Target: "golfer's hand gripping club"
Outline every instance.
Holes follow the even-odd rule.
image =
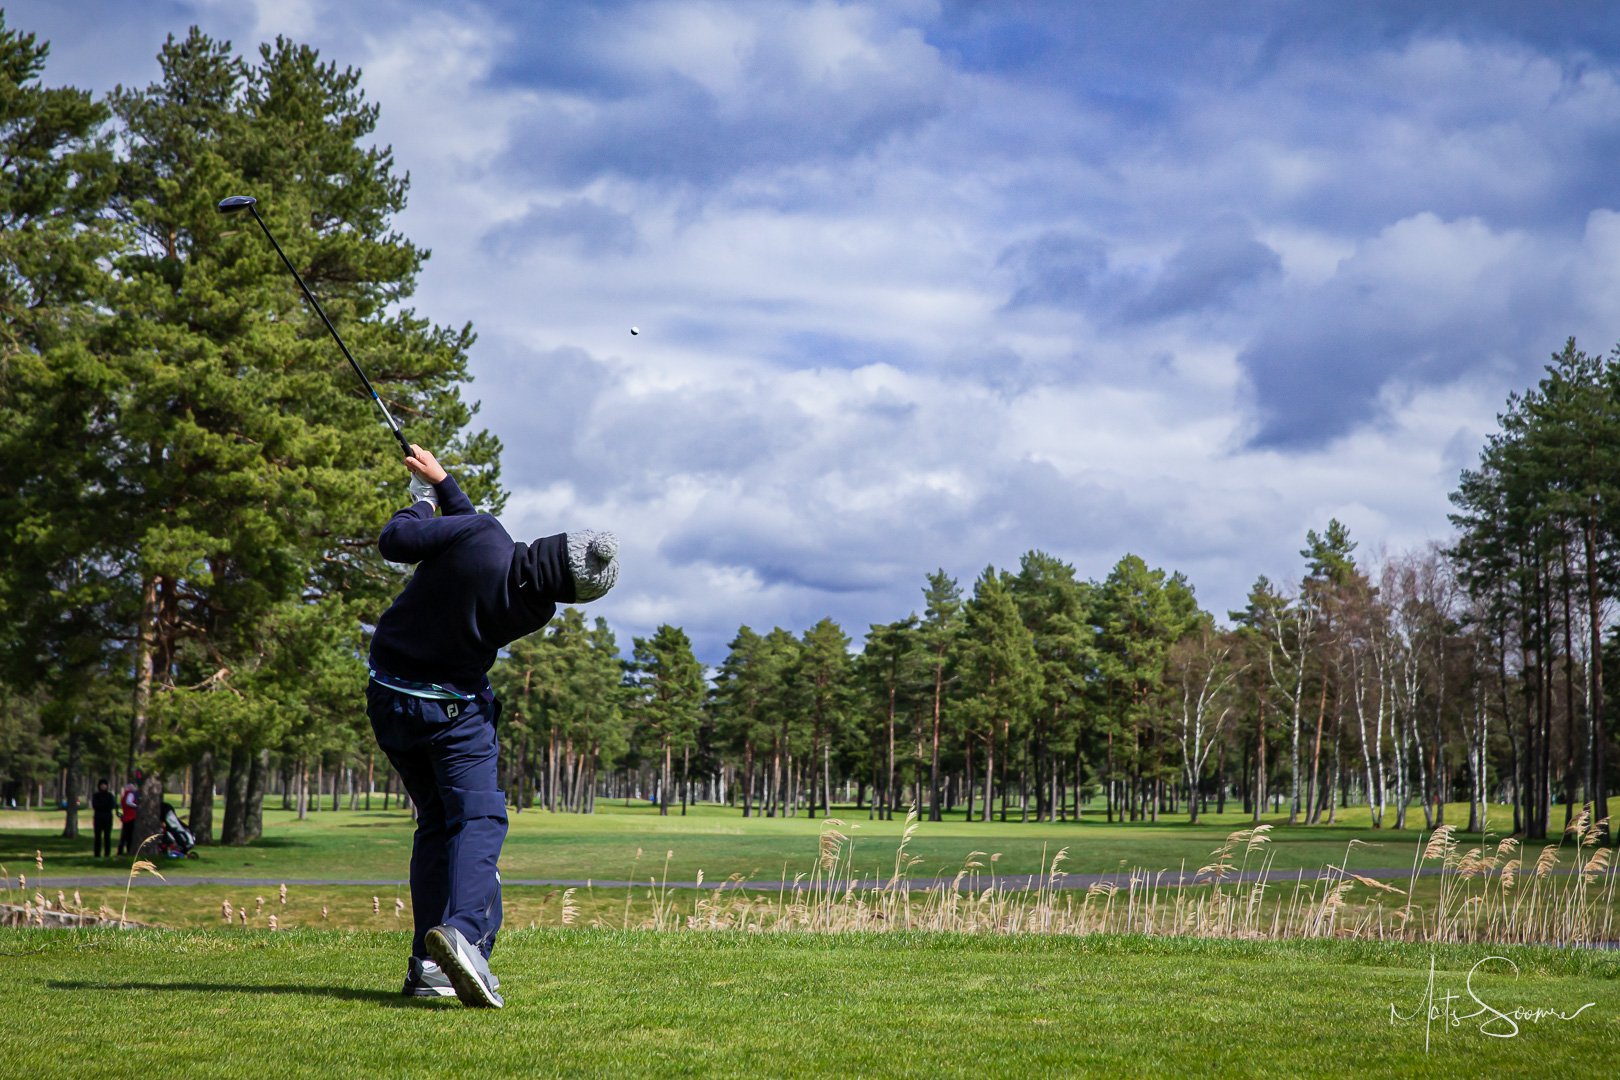
[[[415,501],[429,501],[437,509],[438,499],[435,485],[447,477],[447,473],[432,454],[419,446],[411,444],[411,453],[405,458],[405,464],[411,475],[409,489]]]
[[[279,245],[256,209],[256,199],[249,196],[230,196],[217,203],[217,211],[222,214],[233,214],[245,209],[249,211],[300,288],[305,298],[320,318],[367,391],[381,411],[387,424],[408,459],[413,451],[387,407],[343,341],[330,320]]]

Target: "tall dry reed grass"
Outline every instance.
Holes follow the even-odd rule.
[[[824,822],[815,869],[769,888],[752,888],[739,876],[698,891],[670,886],[666,876],[648,878],[641,904],[627,896],[621,918],[598,916],[588,925],[605,928],[738,931],[751,933],[908,930],[987,934],[1045,933],[1060,934],[1130,933],[1260,939],[1331,937],[1404,941],[1583,945],[1616,943],[1617,874],[1609,848],[1598,846],[1601,826],[1585,810],[1571,821],[1566,846],[1547,845],[1527,869],[1514,838],[1501,839],[1493,847],[1461,849],[1453,826],[1441,826],[1418,842],[1405,886],[1358,873],[1349,866],[1362,841],[1350,840],[1343,859],[1316,872],[1274,870],[1269,824],[1232,832],[1193,875],[1133,867],[1077,888],[1066,871],[1067,847],[1053,853],[1032,880],[995,875],[996,854],[972,851],[949,882],[915,882],[910,875],[920,861],[907,850],[920,825],[915,811],[909,814],[887,880],[861,881],[854,868],[855,826],[834,817]],[[578,924],[578,907],[570,890],[564,925]],[[1573,846],[1570,866],[1560,866],[1560,852]]]

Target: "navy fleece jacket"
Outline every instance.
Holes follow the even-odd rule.
[[[441,684],[469,694],[480,691],[501,647],[546,625],[560,603],[574,602],[574,586],[567,562],[566,533],[540,539],[532,545],[514,541],[493,515],[477,513],[452,477],[435,485],[443,516],[435,517],[432,505],[423,500],[392,515],[377,541],[380,553],[390,561],[418,565],[409,583],[377,623],[369,655],[373,670],[402,679]]]

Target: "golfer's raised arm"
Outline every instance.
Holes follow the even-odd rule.
[[[452,544],[476,518],[476,512],[465,494],[431,454],[419,447],[413,447],[413,455],[404,460],[412,475],[411,484],[412,504],[394,514],[385,525],[379,537],[378,548],[383,557],[393,562],[414,564],[432,556]],[[445,516],[435,518],[436,507]]]

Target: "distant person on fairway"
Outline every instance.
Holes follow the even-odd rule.
[[[415,445],[404,463],[412,475],[413,504],[393,515],[382,530],[377,549],[389,561],[417,565],[404,590],[378,620],[371,647],[366,709],[378,742],[401,777],[419,812],[409,872],[415,928],[404,991],[407,996],[456,996],[466,1005],[500,1008],[504,1003],[487,963],[502,919],[498,858],[507,829],[506,798],[497,785],[497,703],[487,677],[500,647],[544,627],[558,605],[588,601],[604,595],[617,580],[616,541],[612,534],[583,531],[516,543],[494,517],[479,513],[431,453]]]
[[[135,824],[138,812],[139,795],[136,785],[132,782],[126,782],[119,800],[120,814],[122,826],[117,854],[135,854]]]
[[[113,851],[111,836],[113,817],[117,802],[109,787],[109,782],[102,778],[91,798],[93,833],[93,858],[112,857]]]

